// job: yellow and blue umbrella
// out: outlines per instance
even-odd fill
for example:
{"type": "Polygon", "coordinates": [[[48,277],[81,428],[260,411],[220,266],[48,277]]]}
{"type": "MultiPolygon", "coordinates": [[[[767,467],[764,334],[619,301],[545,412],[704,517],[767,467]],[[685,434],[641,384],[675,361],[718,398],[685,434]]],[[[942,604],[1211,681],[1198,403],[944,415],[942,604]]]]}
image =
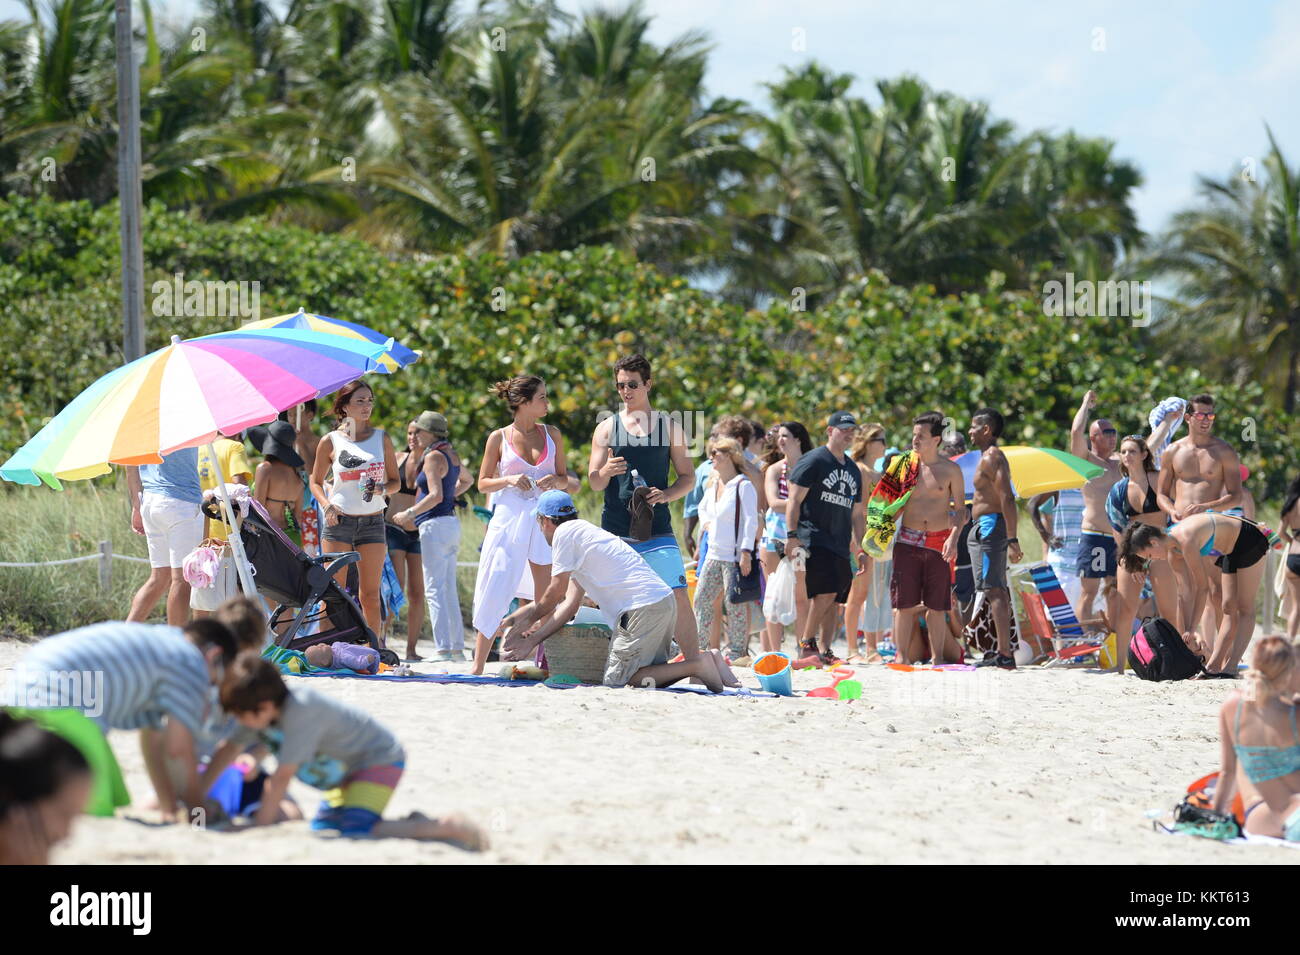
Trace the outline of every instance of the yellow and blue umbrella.
{"type": "MultiPolygon", "coordinates": [[[[1028,498],[1041,493],[1078,488],[1088,481],[1103,474],[1103,468],[1071,454],[1051,448],[1020,446],[1007,446],[1001,448],[1008,462],[1013,493],[1019,498],[1028,498]]],[[[967,500],[974,495],[974,474],[982,453],[976,449],[951,459],[963,470],[967,500]]]]}
{"type": "Polygon", "coordinates": [[[421,357],[421,353],[399,343],[393,338],[362,325],[313,313],[306,313],[301,307],[298,312],[247,323],[241,327],[247,329],[270,328],[295,328],[325,334],[333,334],[384,346],[384,353],[377,370],[383,373],[392,373],[413,363],[421,357]]]}

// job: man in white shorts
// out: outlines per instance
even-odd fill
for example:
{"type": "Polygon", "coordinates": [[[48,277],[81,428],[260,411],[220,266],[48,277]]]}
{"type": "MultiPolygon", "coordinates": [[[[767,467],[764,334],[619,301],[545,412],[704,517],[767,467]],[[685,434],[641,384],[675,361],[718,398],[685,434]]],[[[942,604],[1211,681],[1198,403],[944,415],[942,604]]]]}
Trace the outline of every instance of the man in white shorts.
{"type": "Polygon", "coordinates": [[[541,598],[504,618],[503,660],[527,659],[543,641],[572,620],[587,593],[597,602],[613,633],[603,681],[605,686],[663,687],[687,678],[696,677],[713,692],[721,692],[723,685],[718,662],[710,652],[675,664],[666,661],[676,625],[676,600],[672,591],[633,548],[617,536],[579,518],[570,494],[551,489],[540,496],[533,512],[552,550],[551,583],[541,598]]]}
{"type": "Polygon", "coordinates": [[[132,530],[147,537],[151,574],[133,598],[127,622],[147,621],[162,596],[166,595],[167,624],[181,628],[189,621],[191,589],[182,572],[183,560],[201,543],[203,530],[197,448],[187,448],[166,455],[160,464],[127,468],[128,490],[132,506],[132,530]]]}

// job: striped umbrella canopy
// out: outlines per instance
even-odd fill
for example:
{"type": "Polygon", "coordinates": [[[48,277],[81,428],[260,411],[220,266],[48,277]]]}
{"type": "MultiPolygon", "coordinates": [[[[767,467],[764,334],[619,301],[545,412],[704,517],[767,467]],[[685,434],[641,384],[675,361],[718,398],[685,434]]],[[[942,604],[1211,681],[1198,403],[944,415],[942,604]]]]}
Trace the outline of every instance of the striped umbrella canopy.
{"type": "MultiPolygon", "coordinates": [[[[1021,446],[1007,446],[1001,448],[1008,462],[1013,493],[1020,498],[1028,498],[1041,493],[1081,487],[1085,482],[1101,475],[1104,468],[1065,452],[1049,448],[1021,446]]],[[[981,455],[979,450],[967,452],[952,459],[963,471],[968,501],[974,495],[974,474],[981,455]]]]}
{"type": "Polygon", "coordinates": [[[17,483],[61,488],[61,480],[85,479],[110,472],[112,464],[131,465],[158,463],[165,453],[211,443],[218,433],[236,434],[250,426],[272,420],[279,412],[351,382],[367,372],[378,371],[388,349],[385,343],[294,328],[243,328],[188,340],[173,337],[171,344],[106,374],[83,391],[0,468],[0,477],[17,483]]]}
{"type": "Polygon", "coordinates": [[[384,373],[392,373],[413,363],[420,358],[421,353],[397,342],[392,338],[365,326],[343,320],[304,311],[301,307],[297,313],[282,315],[248,323],[242,326],[243,329],[274,328],[293,328],[328,334],[333,334],[383,345],[385,350],[377,370],[384,373]]]}

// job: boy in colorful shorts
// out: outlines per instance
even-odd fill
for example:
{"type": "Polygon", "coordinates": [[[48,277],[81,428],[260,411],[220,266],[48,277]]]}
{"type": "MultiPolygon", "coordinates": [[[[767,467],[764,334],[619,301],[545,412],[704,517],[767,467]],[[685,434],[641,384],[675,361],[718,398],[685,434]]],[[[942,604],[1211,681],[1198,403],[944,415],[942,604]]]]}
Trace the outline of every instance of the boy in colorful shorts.
{"type": "Polygon", "coordinates": [[[349,836],[399,837],[447,841],[473,851],[487,847],[486,837],[474,824],[455,816],[434,820],[415,812],[401,820],[382,820],[382,815],[404,771],[405,751],[390,731],[364,711],[308,688],[287,688],[276,666],[253,651],[239,655],[221,687],[221,706],[234,716],[242,728],[218,749],[207,772],[218,775],[248,745],[262,741],[277,756],[278,767],[266,781],[253,825],[276,823],[279,804],[293,776],[326,793],[311,829],[334,830],[349,836]]]}

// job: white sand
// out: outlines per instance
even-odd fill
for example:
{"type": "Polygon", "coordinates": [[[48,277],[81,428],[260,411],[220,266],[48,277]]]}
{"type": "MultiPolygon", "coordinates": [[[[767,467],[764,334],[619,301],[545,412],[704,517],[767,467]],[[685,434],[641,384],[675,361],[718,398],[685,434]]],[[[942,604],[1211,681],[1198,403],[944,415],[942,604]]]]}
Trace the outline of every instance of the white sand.
{"type": "MultiPolygon", "coordinates": [[[[84,818],[55,860],[62,863],[725,863],[729,862],[952,863],[1300,863],[1300,852],[1274,847],[1232,847],[1154,833],[1146,810],[1171,810],[1190,781],[1217,768],[1216,704],[1234,689],[1229,681],[1154,684],[1092,672],[1027,669],[1017,672],[901,673],[877,666],[855,668],[864,686],[864,700],[717,698],[633,689],[460,686],[313,679],[310,686],[367,708],[398,733],[408,752],[407,771],[388,813],[464,811],[489,829],[494,848],[477,856],[443,845],[392,840],[362,841],[316,836],[301,822],[236,834],[153,824],[144,811],[130,806],[113,819],[84,818]]],[[[152,796],[133,734],[113,733],[110,737],[135,800],[152,796]]],[[[0,642],[0,671],[13,667],[23,645],[0,642]]],[[[796,673],[797,691],[830,683],[826,673],[796,673]]],[[[295,782],[294,795],[310,814],[318,801],[315,792],[295,782]]],[[[739,671],[748,685],[758,687],[751,670],[739,671]]],[[[448,665],[426,663],[418,667],[431,673],[448,665]]]]}

